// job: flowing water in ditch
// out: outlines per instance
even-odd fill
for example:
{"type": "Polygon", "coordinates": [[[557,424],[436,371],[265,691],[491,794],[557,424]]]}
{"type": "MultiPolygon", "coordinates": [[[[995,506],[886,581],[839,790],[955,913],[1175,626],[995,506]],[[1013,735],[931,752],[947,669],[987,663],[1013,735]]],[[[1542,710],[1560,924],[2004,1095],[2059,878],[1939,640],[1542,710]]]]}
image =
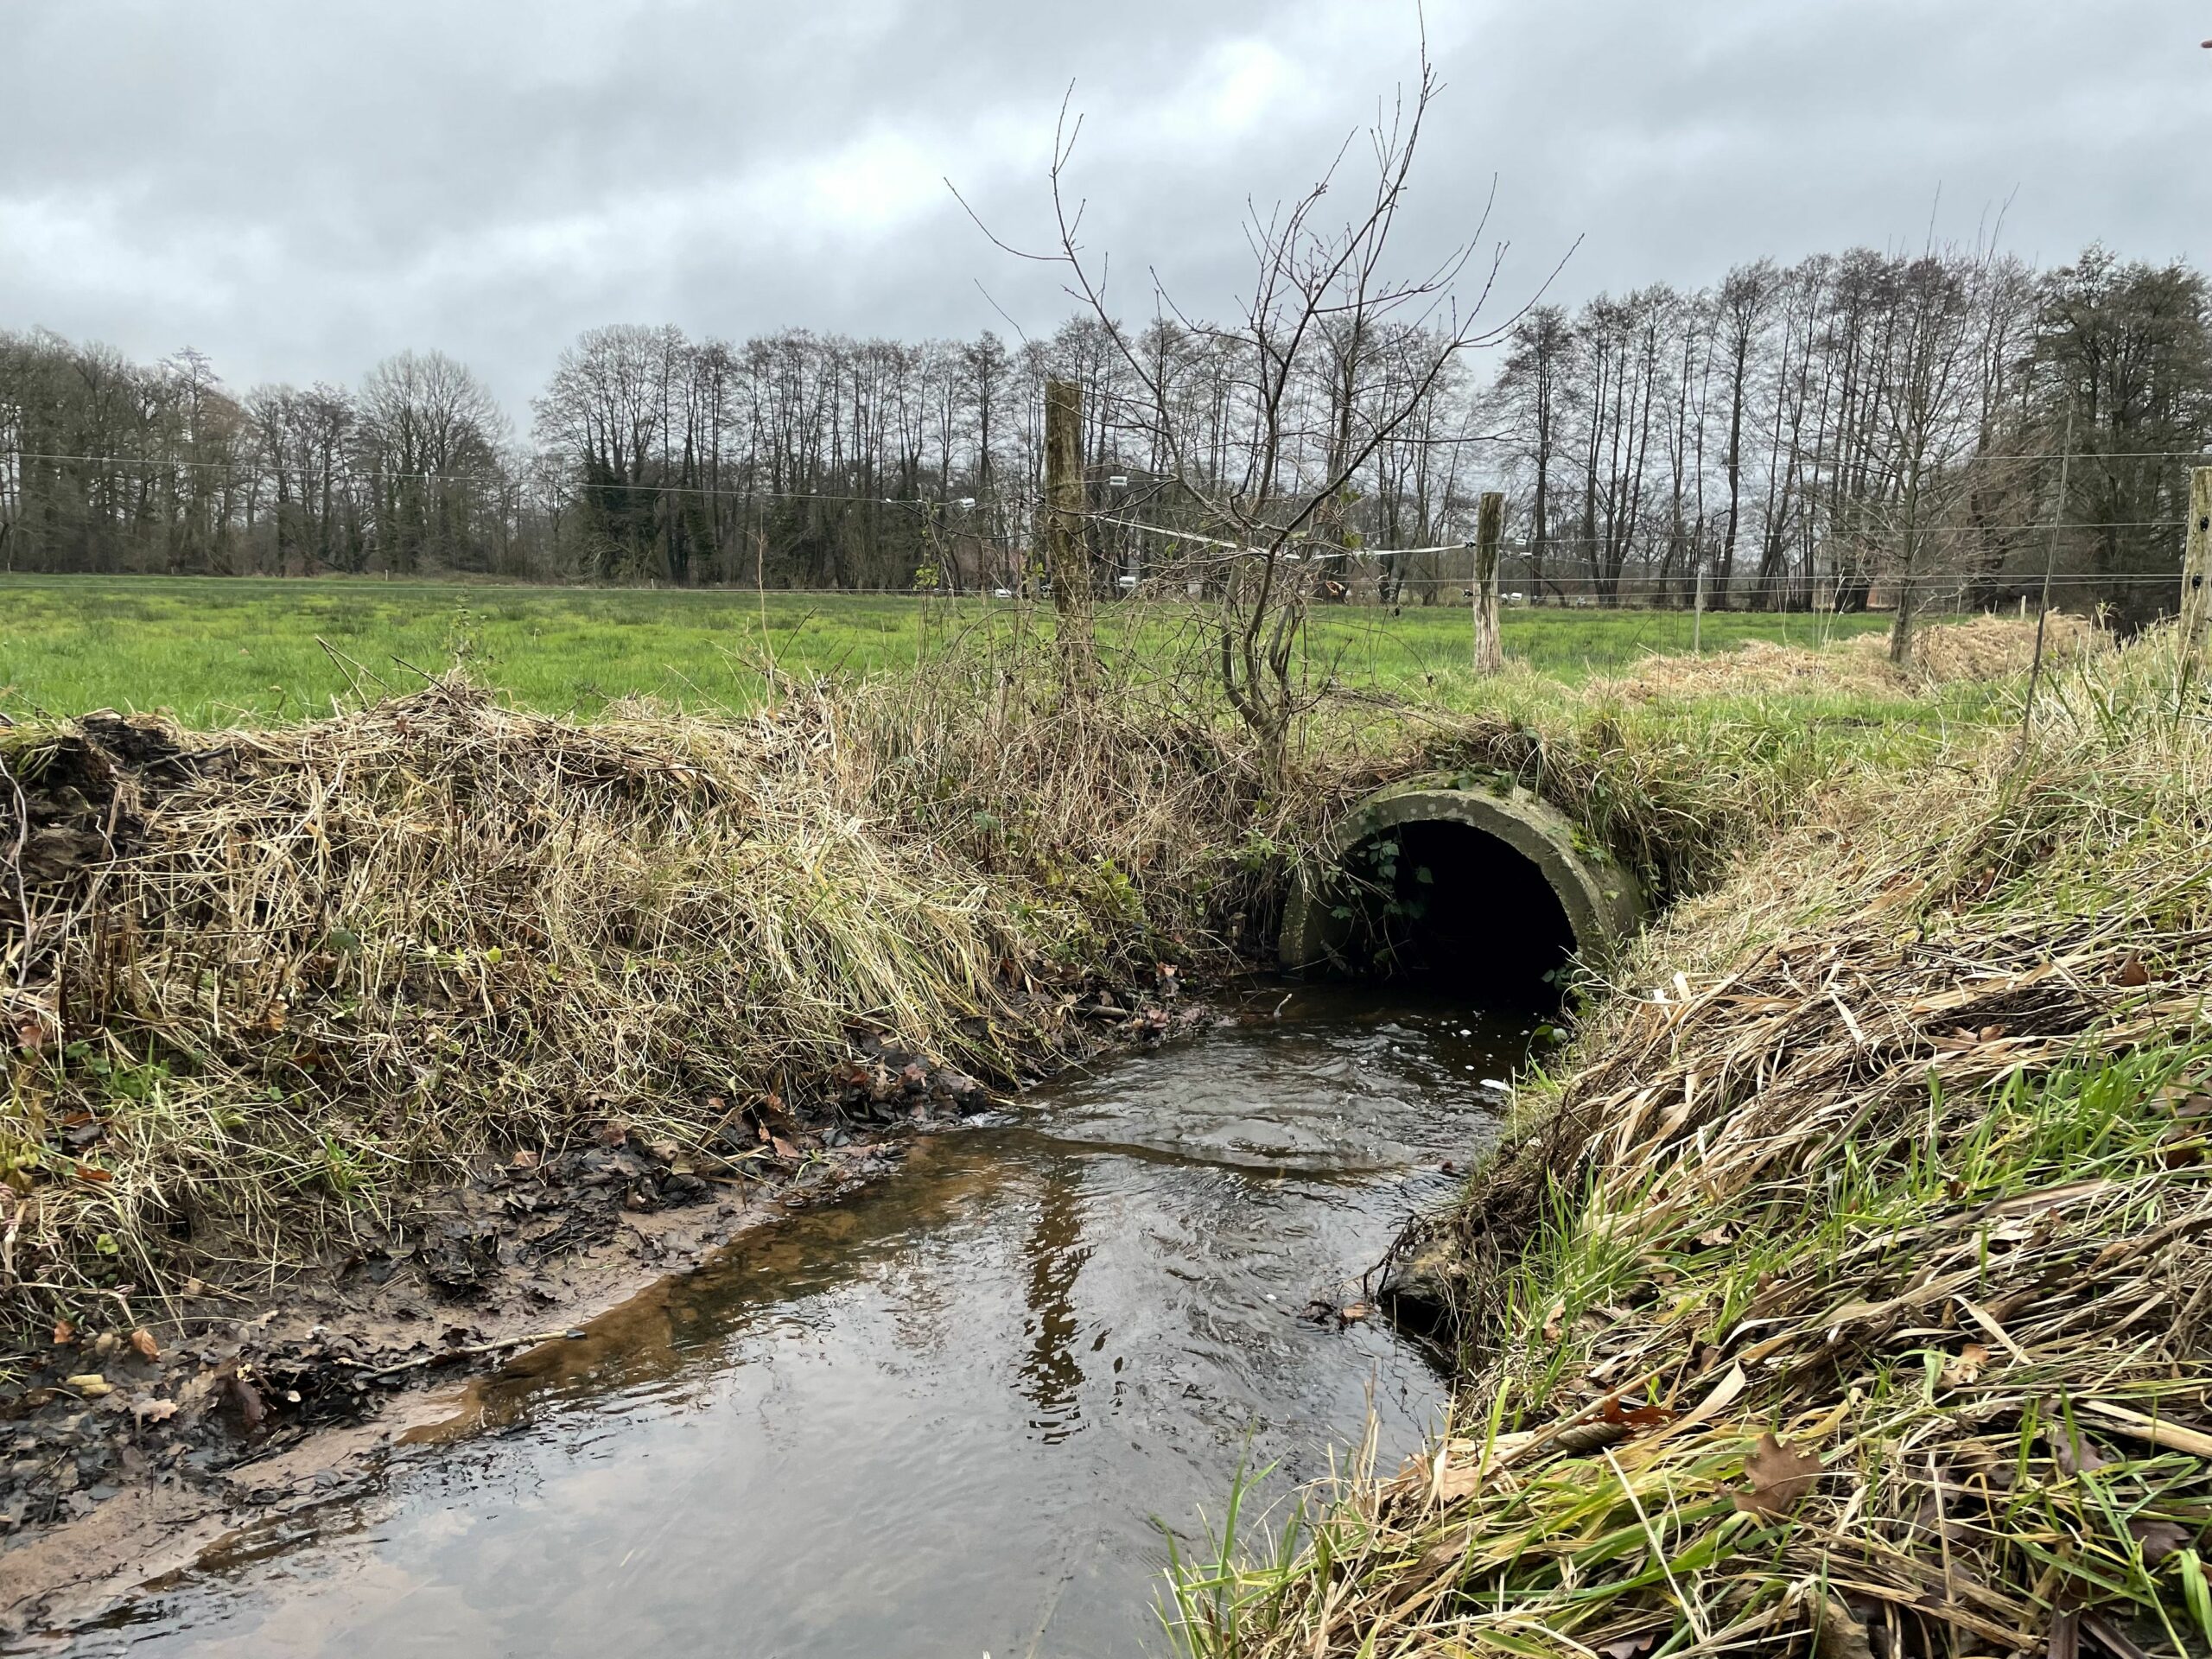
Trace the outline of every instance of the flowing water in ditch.
{"type": "Polygon", "coordinates": [[[767,1221],[698,1271],[671,1280],[478,1387],[455,1430],[394,1465],[372,1495],[327,1504],[138,1605],[126,1622],[79,1638],[82,1654],[528,1656],[1072,1656],[1169,1651],[1157,1611],[1167,1528],[1199,1549],[1241,1467],[1274,1466],[1265,1492],[1326,1473],[1376,1414],[1380,1457],[1393,1465],[1435,1423],[1444,1389],[1417,1348],[1379,1322],[1316,1324],[1297,1317],[1314,1295],[1347,1301],[1402,1217],[1449,1188],[1441,1164],[1487,1145],[1497,1123],[1483,1086],[1522,1051],[1522,1020],[1481,1019],[1408,993],[1299,989],[1277,1020],[1219,1027],[1043,1086],[996,1121],[919,1140],[902,1171],[837,1203],[767,1221]]]}

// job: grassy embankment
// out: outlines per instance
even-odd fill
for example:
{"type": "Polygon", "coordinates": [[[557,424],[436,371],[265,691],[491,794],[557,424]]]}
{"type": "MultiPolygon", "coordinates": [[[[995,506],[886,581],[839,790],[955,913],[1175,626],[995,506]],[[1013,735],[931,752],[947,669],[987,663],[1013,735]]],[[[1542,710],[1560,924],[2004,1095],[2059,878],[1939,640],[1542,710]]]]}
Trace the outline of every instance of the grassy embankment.
{"type": "MultiPolygon", "coordinates": [[[[561,589],[423,582],[13,576],[0,580],[0,715],[68,715],[97,709],[167,709],[194,728],[328,714],[334,698],[422,683],[403,664],[440,674],[461,659],[473,677],[538,713],[593,719],[621,696],[646,696],[699,713],[750,710],[763,701],[766,668],[801,679],[821,674],[844,680],[911,669],[919,657],[1014,652],[1039,626],[1036,610],[1020,603],[898,595],[561,589]]],[[[1322,610],[1312,627],[1311,657],[1352,684],[1387,688],[1450,688],[1467,660],[1469,619],[1457,605],[1389,613],[1369,607],[1322,610]]],[[[1535,671],[1561,680],[1619,667],[1652,651],[1688,652],[1692,622],[1681,613],[1512,610],[1504,618],[1507,652],[1535,671]]],[[[1748,639],[1808,641],[1881,629],[1886,619],[1730,613],[1704,620],[1702,645],[1720,652],[1748,639]]],[[[1183,605],[1150,605],[1103,612],[1103,637],[1117,645],[1134,617],[1141,656],[1169,658],[1190,614],[1183,605]]]]}
{"type": "Polygon", "coordinates": [[[2202,1002],[2212,972],[2212,711],[2201,683],[2178,691],[2171,639],[2158,638],[2061,672],[2024,758],[2015,715],[1961,722],[1933,747],[1837,772],[1780,816],[1746,800],[1739,815],[1777,828],[1738,845],[1613,970],[1563,1063],[1520,1090],[1521,1130],[1451,1211],[1404,1246],[1416,1281],[1444,1295],[1460,1372],[1450,1428],[1425,1460],[1357,1476],[1258,1553],[1234,1540],[1217,1564],[1185,1563],[1179,1589],[1184,1640],[1206,1656],[1796,1652],[1835,1655],[2202,1652],[2212,1641],[2204,1561],[2212,1532],[2212,1043],[2202,1002]]]}
{"type": "Polygon", "coordinates": [[[20,728],[0,739],[14,782],[0,809],[30,829],[0,891],[8,1094],[0,1128],[9,1241],[0,1285],[11,1330],[64,1318],[87,1328],[137,1318],[183,1277],[254,1279],[404,1216],[411,1195],[487,1148],[558,1148],[613,1119],[672,1140],[710,1169],[770,1156],[782,1103],[800,1103],[849,1056],[857,1027],[987,1073],[1046,1061],[1073,1039],[1064,1010],[1086,983],[1144,984],[1159,961],[1203,972],[1264,955],[1287,872],[1329,819],[1377,782],[1424,770],[1510,769],[1567,805],[1669,894],[1708,880],[1719,850],[1853,766],[1909,765],[1986,703],[1984,692],[1902,681],[1863,649],[1830,658],[1776,650],[1692,664],[1655,659],[1635,682],[1573,690],[1528,670],[1454,692],[1473,712],[1362,691],[1324,702],[1303,734],[1292,787],[1270,789],[1196,677],[1123,672],[1104,696],[1075,705],[1013,644],[713,720],[627,704],[582,726],[448,685],[317,721],[184,735],[165,728],[20,728]]]}

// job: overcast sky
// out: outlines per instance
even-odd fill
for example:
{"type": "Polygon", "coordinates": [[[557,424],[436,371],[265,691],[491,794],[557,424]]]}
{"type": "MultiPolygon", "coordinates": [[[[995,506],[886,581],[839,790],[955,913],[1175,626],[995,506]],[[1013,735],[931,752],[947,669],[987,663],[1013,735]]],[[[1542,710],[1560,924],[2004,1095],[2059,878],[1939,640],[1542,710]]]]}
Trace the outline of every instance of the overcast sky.
{"type": "MultiPolygon", "coordinates": [[[[148,357],[194,345],[239,389],[265,379],[349,379],[390,351],[435,346],[468,361],[519,415],[565,342],[599,322],[665,322],[729,338],[785,326],[908,337],[1020,325],[1046,330],[1065,309],[1047,277],[992,249],[947,192],[947,176],[1008,240],[1041,239],[1052,123],[1069,83],[1086,120],[1072,183],[1091,203],[1086,238],[1128,278],[1157,264],[1189,311],[1224,311],[1245,268],[1242,205],[1296,191],[1415,64],[1413,0],[0,0],[0,327],[45,326],[148,357]]],[[[1520,299],[1582,238],[1554,294],[1566,300],[1662,279],[1692,286],[1748,257],[1921,242],[1929,232],[1968,239],[2005,201],[2005,245],[2050,264],[2094,239],[2154,260],[2212,251],[2212,0],[1429,0],[1430,46],[1446,83],[1408,210],[1408,256],[1465,233],[1497,179],[1491,232],[1511,242],[1503,293],[1520,299]]]]}

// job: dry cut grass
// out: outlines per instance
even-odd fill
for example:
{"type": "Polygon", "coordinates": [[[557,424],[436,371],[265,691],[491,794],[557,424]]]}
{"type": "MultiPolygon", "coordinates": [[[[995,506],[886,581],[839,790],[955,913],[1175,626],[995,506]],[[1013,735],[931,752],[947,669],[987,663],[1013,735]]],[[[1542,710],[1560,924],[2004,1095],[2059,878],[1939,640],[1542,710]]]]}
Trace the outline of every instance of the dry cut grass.
{"type": "Polygon", "coordinates": [[[1623,697],[1637,702],[1766,695],[1853,695],[1879,697],[1897,695],[1910,685],[1908,678],[1889,665],[1878,638],[1868,637],[1848,650],[1750,640],[1730,652],[1704,656],[1652,658],[1621,677],[1616,683],[1623,697]]]}
{"type": "MultiPolygon", "coordinates": [[[[1646,659],[1611,682],[1623,697],[1637,702],[1783,695],[1845,695],[1874,697],[1892,696],[1927,682],[2004,681],[2027,676],[2034,659],[2037,624],[2026,619],[1985,614],[1961,620],[1930,620],[1919,626],[1911,639],[1909,670],[1890,664],[1886,633],[1860,633],[1826,645],[1811,646],[1751,639],[1728,652],[1697,656],[1656,656],[1646,659]]],[[[2044,621],[2045,670],[2059,670],[2110,645],[2110,638],[2086,618],[2054,611],[2044,621]]]]}
{"type": "Polygon", "coordinates": [[[1560,1082],[1525,1090],[1529,1126],[1448,1214],[1405,1246],[1421,1279],[1445,1287],[1463,1375],[1448,1432],[1404,1471],[1351,1478],[1268,1551],[1181,1567],[1177,1629],[1193,1652],[1245,1656],[1802,1652],[1826,1655],[2202,1652],[2212,1638],[2204,1559],[2212,1527],[2212,745],[2202,696],[2178,698],[2171,643],[2159,639],[2080,661],[2062,676],[2024,762],[2013,730],[1961,738],[1915,769],[1860,777],[1648,938],[1587,1027],[1560,1082]]]}
{"type": "Polygon", "coordinates": [[[7,1088],[0,1123],[0,1309],[14,1330],[62,1315],[105,1325],[188,1271],[215,1279],[302,1261],[489,1147],[554,1147],[610,1118],[675,1141],[706,1166],[743,1168],[785,1104],[798,1106],[868,1031],[984,1075],[1007,1076],[1069,1043],[1058,1011],[1081,981],[1224,950],[1214,924],[1242,891],[1226,847],[1249,816],[1254,788],[1233,742],[1131,696],[1071,707],[1051,684],[1006,672],[983,688],[950,670],[838,696],[788,689],[772,710],[716,722],[632,703],[588,727],[521,712],[459,681],[308,724],[193,736],[148,718],[8,734],[0,795],[0,1014],[7,1088]]]}
{"type": "MultiPolygon", "coordinates": [[[[1995,680],[2027,676],[2034,663],[2037,624],[2027,619],[1986,614],[1924,626],[1915,631],[1910,642],[1910,663],[1916,671],[1937,680],[1995,680]]],[[[2063,612],[2050,612],[2042,623],[2044,669],[2062,668],[2111,646],[2111,638],[2089,619],[2063,612]]],[[[1852,641],[1850,648],[1861,655],[1883,656],[1886,652],[1886,639],[1868,635],[1852,641]]]]}

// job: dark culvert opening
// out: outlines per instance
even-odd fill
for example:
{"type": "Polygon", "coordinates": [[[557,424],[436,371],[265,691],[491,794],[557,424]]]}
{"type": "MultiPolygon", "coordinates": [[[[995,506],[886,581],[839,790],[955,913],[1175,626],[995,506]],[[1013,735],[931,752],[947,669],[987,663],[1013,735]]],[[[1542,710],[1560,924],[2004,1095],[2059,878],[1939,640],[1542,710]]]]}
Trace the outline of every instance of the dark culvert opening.
{"type": "Polygon", "coordinates": [[[1413,820],[1363,839],[1347,855],[1333,901],[1338,920],[1351,924],[1342,950],[1344,967],[1379,978],[1421,982],[1491,1007],[1548,1011],[1560,1002],[1560,972],[1577,944],[1565,908],[1537,864],[1503,840],[1468,825],[1444,820],[1413,820]]]}

